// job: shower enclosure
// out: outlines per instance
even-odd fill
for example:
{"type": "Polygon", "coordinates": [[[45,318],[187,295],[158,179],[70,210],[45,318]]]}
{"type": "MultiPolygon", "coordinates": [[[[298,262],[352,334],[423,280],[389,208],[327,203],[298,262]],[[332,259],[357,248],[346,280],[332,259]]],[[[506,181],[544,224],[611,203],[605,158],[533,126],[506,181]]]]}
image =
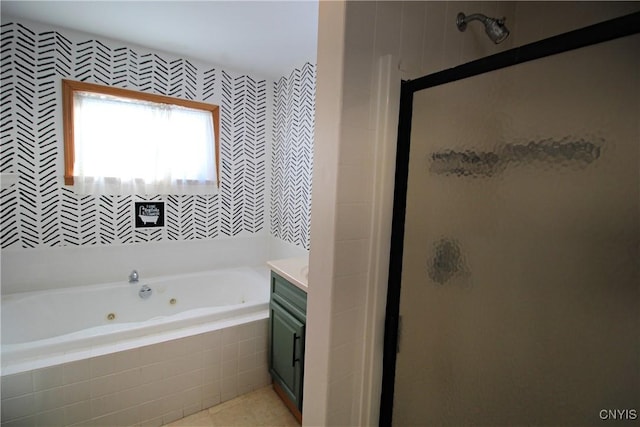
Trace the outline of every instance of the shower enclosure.
{"type": "Polygon", "coordinates": [[[640,14],[634,14],[519,48],[403,84],[397,160],[396,185],[380,425],[580,425],[637,423],[640,418],[640,38],[640,14]]]}

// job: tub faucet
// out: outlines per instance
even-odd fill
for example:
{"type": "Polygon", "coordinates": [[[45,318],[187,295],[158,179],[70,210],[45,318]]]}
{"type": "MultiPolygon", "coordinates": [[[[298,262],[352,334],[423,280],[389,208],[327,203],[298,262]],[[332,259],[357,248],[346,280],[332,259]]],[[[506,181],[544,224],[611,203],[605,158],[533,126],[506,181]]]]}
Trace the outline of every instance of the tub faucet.
{"type": "Polygon", "coordinates": [[[138,283],[139,279],[139,275],[137,271],[138,270],[134,270],[130,273],[129,278],[129,283],[138,283]]]}

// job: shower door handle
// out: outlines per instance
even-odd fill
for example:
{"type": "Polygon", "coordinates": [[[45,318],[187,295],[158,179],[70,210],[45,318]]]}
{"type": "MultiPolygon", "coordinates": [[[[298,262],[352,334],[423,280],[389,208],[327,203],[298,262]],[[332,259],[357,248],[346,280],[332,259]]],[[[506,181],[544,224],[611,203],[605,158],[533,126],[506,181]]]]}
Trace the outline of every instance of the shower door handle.
{"type": "Polygon", "coordinates": [[[300,360],[300,359],[296,357],[296,352],[297,354],[296,347],[296,341],[300,339],[300,336],[296,335],[298,334],[294,332],[293,339],[293,343],[292,362],[292,367],[295,367],[295,363],[300,360]]]}

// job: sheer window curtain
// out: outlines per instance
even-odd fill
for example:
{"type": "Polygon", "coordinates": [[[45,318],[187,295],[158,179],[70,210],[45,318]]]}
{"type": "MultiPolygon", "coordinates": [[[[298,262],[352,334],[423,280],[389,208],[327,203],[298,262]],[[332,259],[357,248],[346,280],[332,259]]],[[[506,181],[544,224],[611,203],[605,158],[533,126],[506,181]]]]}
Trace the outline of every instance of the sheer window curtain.
{"type": "Polygon", "coordinates": [[[212,194],[217,191],[214,131],[212,117],[210,112],[150,102],[136,101],[96,94],[76,92],[74,96],[74,188],[80,194],[114,194],[118,195],[147,194],[212,194]]]}

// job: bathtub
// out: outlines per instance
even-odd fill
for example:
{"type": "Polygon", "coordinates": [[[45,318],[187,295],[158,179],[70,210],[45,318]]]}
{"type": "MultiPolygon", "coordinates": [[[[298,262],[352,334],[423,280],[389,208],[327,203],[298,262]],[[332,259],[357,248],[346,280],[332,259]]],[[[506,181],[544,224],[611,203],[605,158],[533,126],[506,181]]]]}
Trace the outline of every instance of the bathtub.
{"type": "Polygon", "coordinates": [[[269,277],[267,268],[244,267],[173,276],[148,278],[143,275],[137,284],[122,282],[2,295],[2,328],[1,423],[21,425],[137,425],[160,426],[270,384],[271,380],[268,369],[268,319],[269,277]],[[151,296],[143,300],[137,293],[144,284],[152,288],[151,296]]]}
{"type": "Polygon", "coordinates": [[[268,270],[259,268],[241,267],[188,274],[148,278],[142,276],[137,284],[129,284],[125,279],[121,282],[3,295],[1,309],[2,338],[1,359],[3,376],[135,348],[226,328],[268,317],[269,286],[268,270]],[[147,285],[152,291],[150,298],[144,299],[137,294],[142,285],[147,285]]]}

